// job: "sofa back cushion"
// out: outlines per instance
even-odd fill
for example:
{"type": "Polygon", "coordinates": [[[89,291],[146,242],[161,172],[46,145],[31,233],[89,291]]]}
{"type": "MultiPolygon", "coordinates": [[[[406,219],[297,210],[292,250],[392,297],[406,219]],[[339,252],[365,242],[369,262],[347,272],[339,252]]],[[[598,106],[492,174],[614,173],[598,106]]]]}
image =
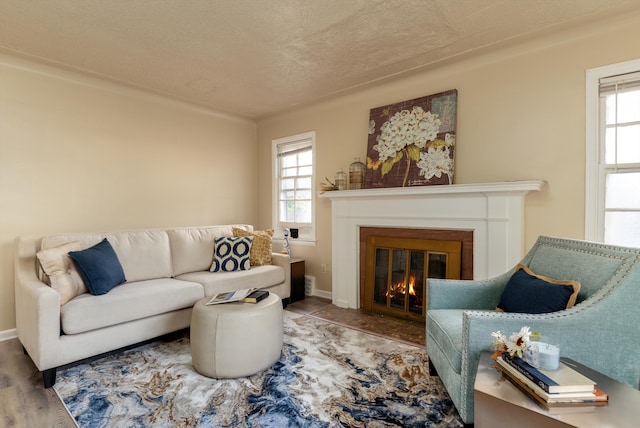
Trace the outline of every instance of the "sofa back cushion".
{"type": "Polygon", "coordinates": [[[58,246],[68,242],[79,241],[83,250],[97,244],[106,238],[113,248],[120,262],[127,281],[131,282],[173,276],[169,239],[166,231],[157,229],[104,233],[76,233],[52,235],[42,238],[41,248],[46,248],[58,246]]]}
{"type": "Polygon", "coordinates": [[[238,228],[249,231],[253,230],[252,225],[238,224],[233,225],[226,225],[168,229],[167,233],[170,241],[173,264],[173,272],[174,276],[180,275],[185,273],[209,270],[212,264],[214,252],[215,239],[221,237],[233,237],[233,228],[238,228]]]}

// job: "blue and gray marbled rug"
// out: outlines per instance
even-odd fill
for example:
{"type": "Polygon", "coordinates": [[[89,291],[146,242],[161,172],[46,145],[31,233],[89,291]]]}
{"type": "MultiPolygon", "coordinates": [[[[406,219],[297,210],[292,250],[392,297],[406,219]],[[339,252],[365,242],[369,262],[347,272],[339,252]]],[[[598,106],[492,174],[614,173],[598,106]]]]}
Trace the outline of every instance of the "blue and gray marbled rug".
{"type": "Polygon", "coordinates": [[[429,376],[426,353],[422,349],[344,327],[311,317],[284,311],[284,345],[281,358],[273,367],[251,377],[227,380],[210,379],[199,374],[192,368],[188,335],[171,342],[158,341],[85,364],[59,371],[55,388],[80,427],[386,427],[391,426],[414,427],[461,427],[462,423],[440,380],[429,376]]]}

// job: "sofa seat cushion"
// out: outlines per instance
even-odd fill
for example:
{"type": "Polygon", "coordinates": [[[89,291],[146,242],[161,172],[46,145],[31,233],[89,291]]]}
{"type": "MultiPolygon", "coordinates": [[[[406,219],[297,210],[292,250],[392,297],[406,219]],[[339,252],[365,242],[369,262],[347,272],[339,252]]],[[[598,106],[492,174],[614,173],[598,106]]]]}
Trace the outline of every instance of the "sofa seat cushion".
{"type": "Polygon", "coordinates": [[[254,288],[266,288],[280,284],[285,281],[285,276],[284,269],[280,266],[270,265],[252,267],[248,270],[229,272],[215,272],[203,271],[187,273],[176,277],[178,279],[202,284],[206,296],[212,296],[217,293],[241,289],[254,288]]]}
{"type": "MultiPolygon", "coordinates": [[[[462,347],[463,310],[455,309],[433,309],[428,311],[427,316],[427,332],[440,349],[442,354],[447,356],[452,369],[457,373],[461,373],[462,347]]],[[[426,352],[429,353],[429,348],[426,352]]]]}
{"type": "Polygon", "coordinates": [[[83,294],[73,299],[61,308],[61,320],[63,332],[67,334],[76,334],[127,322],[193,306],[200,299],[204,297],[203,286],[197,283],[167,278],[150,280],[125,283],[115,288],[105,295],[95,296],[88,294],[83,294]]]}

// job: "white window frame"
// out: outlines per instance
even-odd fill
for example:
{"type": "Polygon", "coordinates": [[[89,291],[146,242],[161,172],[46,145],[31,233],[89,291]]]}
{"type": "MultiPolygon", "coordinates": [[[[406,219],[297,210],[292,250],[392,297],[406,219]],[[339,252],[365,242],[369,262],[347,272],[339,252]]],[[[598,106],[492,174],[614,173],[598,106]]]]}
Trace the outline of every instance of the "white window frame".
{"type": "Polygon", "coordinates": [[[598,242],[604,242],[605,189],[605,169],[601,167],[604,151],[602,143],[604,130],[600,129],[600,117],[601,109],[599,91],[600,79],[608,77],[640,71],[640,59],[615,64],[586,70],[586,135],[585,198],[585,239],[598,242]]]}
{"type": "Polygon", "coordinates": [[[316,154],[315,145],[316,135],[315,131],[311,131],[295,135],[272,140],[273,181],[272,202],[272,226],[274,229],[274,241],[281,242],[284,235],[284,229],[295,227],[299,228],[299,238],[295,239],[290,238],[288,242],[292,245],[305,245],[316,246],[316,240],[316,154]],[[311,189],[311,225],[280,222],[279,210],[280,174],[280,169],[278,155],[278,145],[293,144],[311,140],[312,160],[311,189]]]}

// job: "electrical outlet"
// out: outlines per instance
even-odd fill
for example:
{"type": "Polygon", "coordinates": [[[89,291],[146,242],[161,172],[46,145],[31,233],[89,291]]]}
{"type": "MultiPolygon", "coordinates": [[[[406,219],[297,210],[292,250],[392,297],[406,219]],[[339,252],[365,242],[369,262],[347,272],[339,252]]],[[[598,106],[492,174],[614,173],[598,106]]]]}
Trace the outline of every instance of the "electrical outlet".
{"type": "Polygon", "coordinates": [[[321,272],[323,273],[327,273],[328,269],[328,265],[326,264],[322,264],[321,267],[321,272]]]}

